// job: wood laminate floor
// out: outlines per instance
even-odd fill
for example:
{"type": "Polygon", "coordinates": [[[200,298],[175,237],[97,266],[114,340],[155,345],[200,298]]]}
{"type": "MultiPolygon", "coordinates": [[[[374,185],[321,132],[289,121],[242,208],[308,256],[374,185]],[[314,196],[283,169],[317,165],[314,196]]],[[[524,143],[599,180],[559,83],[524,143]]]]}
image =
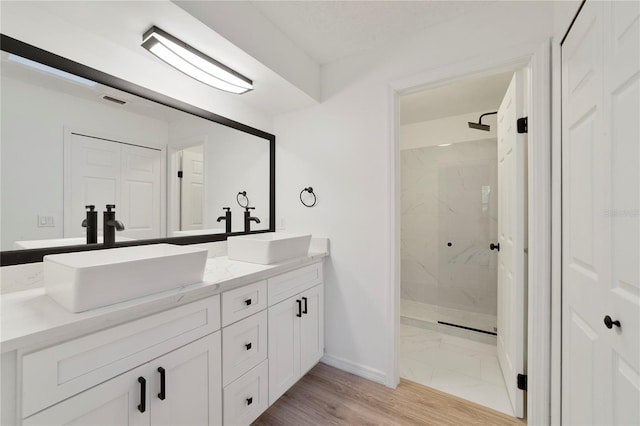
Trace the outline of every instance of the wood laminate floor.
{"type": "Polygon", "coordinates": [[[355,425],[432,425],[436,426],[459,425],[527,425],[524,421],[407,380],[401,379],[400,385],[394,390],[321,363],[315,367],[254,422],[252,426],[355,425]]]}

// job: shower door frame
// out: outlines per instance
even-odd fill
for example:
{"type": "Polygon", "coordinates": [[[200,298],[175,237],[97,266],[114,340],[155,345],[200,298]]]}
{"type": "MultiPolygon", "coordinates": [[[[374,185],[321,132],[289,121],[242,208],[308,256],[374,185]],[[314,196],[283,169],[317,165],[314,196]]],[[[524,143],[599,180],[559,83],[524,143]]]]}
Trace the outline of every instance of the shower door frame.
{"type": "Polygon", "coordinates": [[[556,100],[559,89],[556,83],[559,68],[558,44],[554,39],[514,47],[498,53],[490,58],[477,58],[428,71],[390,84],[388,89],[391,130],[389,149],[389,192],[393,201],[390,205],[388,236],[391,243],[388,255],[390,288],[388,296],[388,360],[386,372],[386,386],[396,387],[399,381],[400,277],[400,233],[399,96],[460,81],[528,67],[530,77],[528,107],[529,124],[528,135],[528,199],[536,202],[528,202],[528,235],[529,239],[528,262],[528,297],[527,368],[528,382],[526,418],[529,424],[549,424],[560,417],[560,320],[560,301],[556,291],[560,286],[556,266],[560,264],[559,225],[559,186],[557,182],[559,159],[554,141],[558,141],[556,100]]]}

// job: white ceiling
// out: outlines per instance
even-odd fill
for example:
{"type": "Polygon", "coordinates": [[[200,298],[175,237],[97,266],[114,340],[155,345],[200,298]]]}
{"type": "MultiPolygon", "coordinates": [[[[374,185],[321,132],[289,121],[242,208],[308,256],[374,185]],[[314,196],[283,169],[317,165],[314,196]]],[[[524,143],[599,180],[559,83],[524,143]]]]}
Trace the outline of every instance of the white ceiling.
{"type": "Polygon", "coordinates": [[[394,41],[400,40],[428,27],[434,26],[475,9],[486,5],[487,1],[423,1],[253,1],[249,2],[265,17],[320,65],[366,51],[394,41]]]}
{"type": "Polygon", "coordinates": [[[400,121],[402,125],[432,120],[479,111],[488,112],[497,111],[514,72],[510,71],[476,79],[466,80],[441,87],[401,96],[400,101],[400,121]]]}

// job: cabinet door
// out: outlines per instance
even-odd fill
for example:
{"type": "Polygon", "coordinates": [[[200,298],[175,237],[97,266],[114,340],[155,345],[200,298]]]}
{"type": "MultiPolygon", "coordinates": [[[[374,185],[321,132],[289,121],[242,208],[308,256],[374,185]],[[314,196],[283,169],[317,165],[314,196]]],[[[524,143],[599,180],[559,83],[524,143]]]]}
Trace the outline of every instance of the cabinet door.
{"type": "Polygon", "coordinates": [[[300,356],[299,352],[300,340],[300,327],[301,317],[298,317],[301,300],[297,297],[291,297],[269,308],[268,315],[268,328],[269,388],[269,404],[272,404],[300,378],[300,356]]]}
{"type": "Polygon", "coordinates": [[[151,425],[218,425],[222,423],[221,394],[221,349],[220,332],[216,332],[150,362],[148,373],[152,377],[151,386],[148,392],[150,400],[151,425]],[[162,384],[162,378],[164,374],[164,388],[162,384]]]}
{"type": "Polygon", "coordinates": [[[149,424],[149,381],[145,382],[146,390],[144,413],[140,412],[139,406],[141,402],[142,393],[142,385],[137,379],[141,377],[146,380],[143,374],[147,371],[144,366],[121,375],[66,400],[24,420],[22,424],[26,426],[41,425],[53,426],[58,425],[119,425],[136,426],[149,424]]]}
{"type": "Polygon", "coordinates": [[[301,376],[305,374],[318,362],[323,355],[324,345],[324,316],[323,293],[323,285],[318,285],[300,295],[303,307],[303,313],[301,321],[300,340],[301,376]]]}

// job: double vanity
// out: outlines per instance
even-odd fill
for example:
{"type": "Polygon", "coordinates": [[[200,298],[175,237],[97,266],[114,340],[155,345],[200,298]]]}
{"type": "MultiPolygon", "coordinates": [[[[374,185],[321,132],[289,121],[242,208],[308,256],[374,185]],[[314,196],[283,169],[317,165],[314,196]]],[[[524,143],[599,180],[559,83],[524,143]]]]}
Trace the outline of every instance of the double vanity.
{"type": "Polygon", "coordinates": [[[323,259],[328,253],[328,241],[315,238],[309,250],[309,237],[268,233],[229,238],[227,256],[206,258],[206,251],[189,246],[154,245],[50,256],[45,259],[45,286],[2,296],[2,423],[30,425],[94,424],[249,425],[322,358],[324,346],[323,259]],[[203,279],[184,276],[198,268],[199,258],[204,268],[203,279]]]}

